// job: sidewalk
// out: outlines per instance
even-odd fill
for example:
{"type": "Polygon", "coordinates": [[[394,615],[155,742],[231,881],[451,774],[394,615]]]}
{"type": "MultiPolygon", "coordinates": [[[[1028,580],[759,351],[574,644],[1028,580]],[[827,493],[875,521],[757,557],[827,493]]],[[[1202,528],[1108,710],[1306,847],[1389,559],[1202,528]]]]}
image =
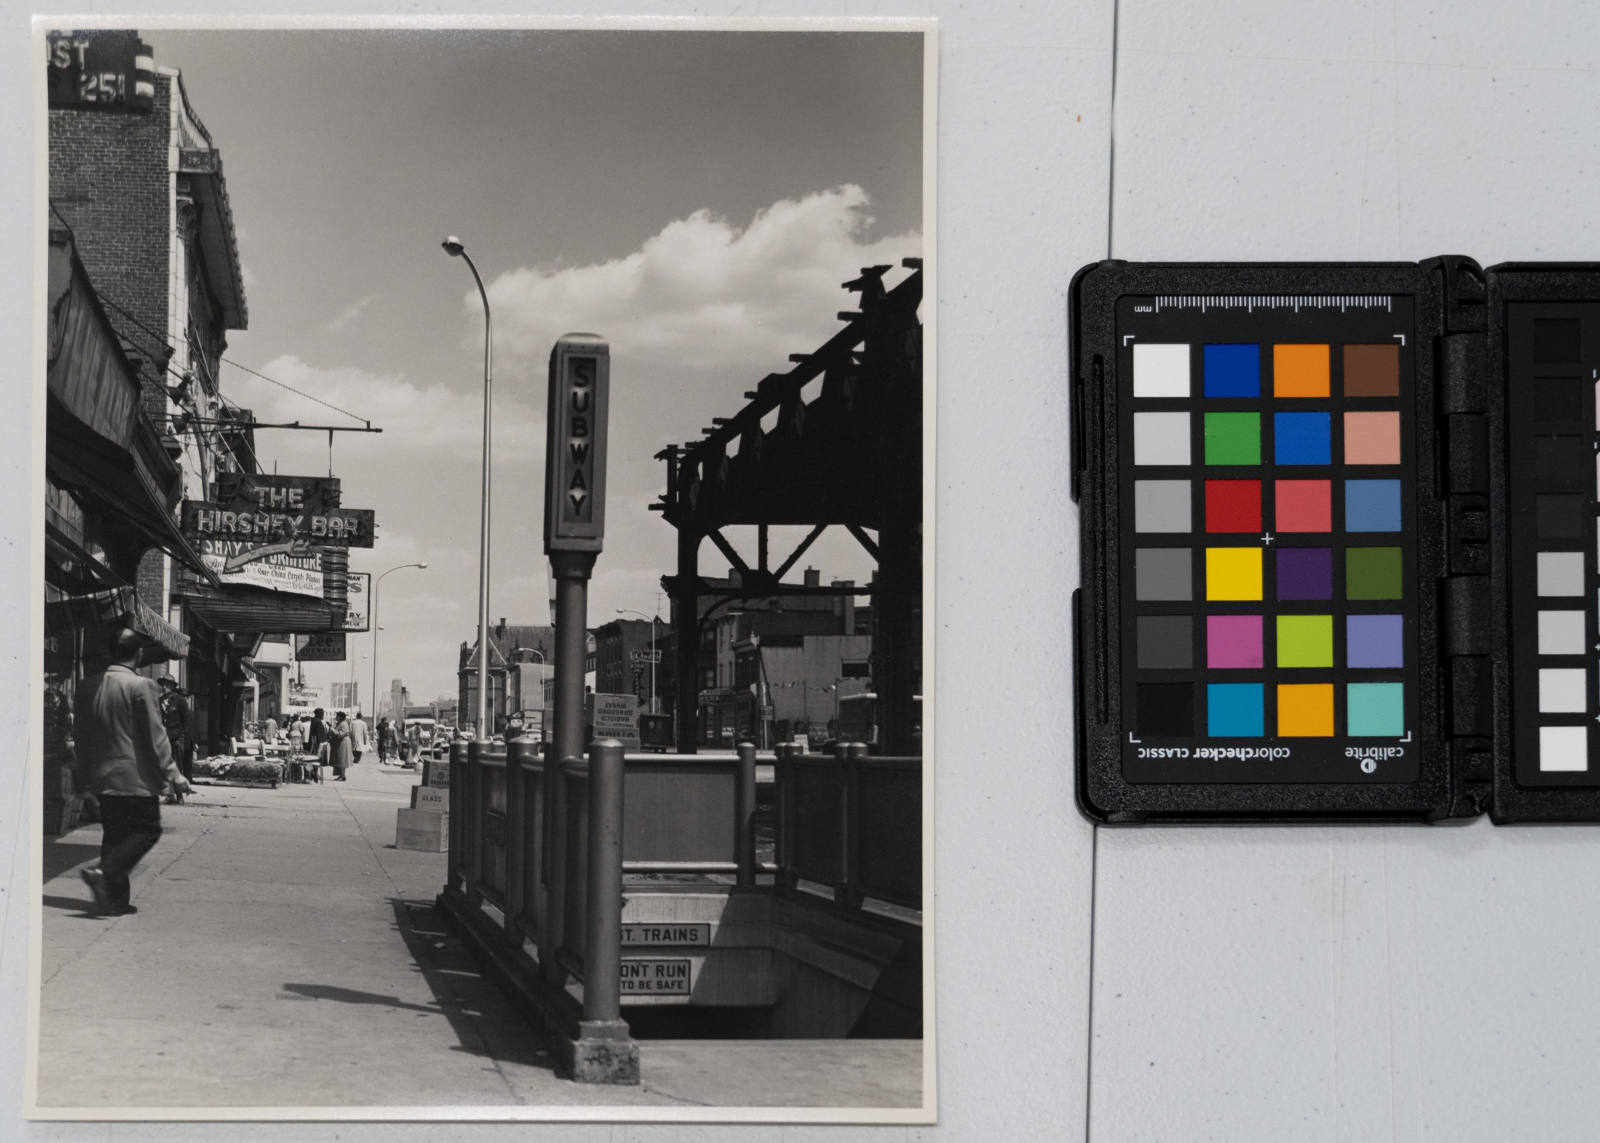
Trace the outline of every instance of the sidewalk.
{"type": "Polygon", "coordinates": [[[916,1106],[920,1101],[920,1041],[656,1041],[643,1044],[641,1086],[579,1085],[559,1078],[528,1027],[447,931],[433,903],[444,881],[445,856],[394,850],[395,817],[419,775],[368,760],[350,769],[348,782],[260,789],[201,785],[183,806],[163,806],[164,837],[134,875],[135,915],[109,919],[87,913],[88,892],[76,873],[98,855],[98,825],[45,841],[38,1101],[40,1108],[614,1106],[622,1119],[654,1106],[916,1106]]]}

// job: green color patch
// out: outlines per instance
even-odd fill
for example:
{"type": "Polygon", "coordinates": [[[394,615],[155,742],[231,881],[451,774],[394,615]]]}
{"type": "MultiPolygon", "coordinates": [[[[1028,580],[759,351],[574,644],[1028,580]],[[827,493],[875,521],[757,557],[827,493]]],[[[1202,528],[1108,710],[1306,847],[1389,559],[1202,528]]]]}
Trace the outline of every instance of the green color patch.
{"type": "Polygon", "coordinates": [[[1402,553],[1400,547],[1354,547],[1346,549],[1346,598],[1350,600],[1387,600],[1403,598],[1402,573],[1402,553]]]}
{"type": "Polygon", "coordinates": [[[1261,461],[1260,430],[1260,414],[1256,412],[1207,412],[1204,416],[1205,465],[1259,465],[1261,461]]]}
{"type": "Polygon", "coordinates": [[[1324,668],[1333,666],[1333,624],[1331,615],[1278,615],[1276,621],[1277,643],[1277,666],[1287,668],[1324,668]]]}

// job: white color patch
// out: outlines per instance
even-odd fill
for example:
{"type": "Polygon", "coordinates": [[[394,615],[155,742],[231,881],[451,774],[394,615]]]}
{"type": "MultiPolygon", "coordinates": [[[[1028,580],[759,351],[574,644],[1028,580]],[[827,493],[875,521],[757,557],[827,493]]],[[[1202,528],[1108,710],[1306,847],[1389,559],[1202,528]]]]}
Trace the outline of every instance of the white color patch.
{"type": "Polygon", "coordinates": [[[1190,348],[1188,344],[1142,343],[1136,341],[1133,346],[1133,390],[1135,398],[1186,398],[1190,396],[1190,348]]]}
{"type": "Polygon", "coordinates": [[[1543,772],[1581,772],[1587,769],[1588,728],[1584,726],[1545,726],[1540,728],[1539,769],[1543,772]]]}
{"type": "Polygon", "coordinates": [[[1583,668],[1540,668],[1539,673],[1539,709],[1541,713],[1584,713],[1587,708],[1587,671],[1583,668]]]}
{"type": "Polygon", "coordinates": [[[1571,655],[1584,653],[1585,612],[1578,610],[1540,610],[1538,614],[1538,653],[1542,655],[1571,655]]]}

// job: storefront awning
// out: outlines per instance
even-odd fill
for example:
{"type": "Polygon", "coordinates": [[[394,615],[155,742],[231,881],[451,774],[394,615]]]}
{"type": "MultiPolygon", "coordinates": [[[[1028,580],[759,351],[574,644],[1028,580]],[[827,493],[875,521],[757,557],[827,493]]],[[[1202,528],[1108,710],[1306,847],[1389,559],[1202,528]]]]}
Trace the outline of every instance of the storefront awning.
{"type": "Polygon", "coordinates": [[[276,634],[317,632],[342,629],[347,610],[312,598],[240,585],[231,584],[218,590],[195,586],[182,588],[182,596],[190,610],[214,630],[227,633],[243,632],[276,634]]]}
{"type": "Polygon", "coordinates": [[[126,586],[78,595],[69,595],[46,583],[46,623],[104,630],[114,624],[126,625],[144,637],[149,645],[144,658],[146,662],[185,658],[189,651],[189,638],[138,599],[134,589],[126,586]]]}
{"type": "Polygon", "coordinates": [[[216,579],[180,532],[171,512],[180,491],[178,467],[166,454],[142,410],[140,381],[64,231],[51,231],[48,273],[50,336],[47,369],[47,465],[53,477],[130,522],[153,543],[212,582],[216,579]]]}

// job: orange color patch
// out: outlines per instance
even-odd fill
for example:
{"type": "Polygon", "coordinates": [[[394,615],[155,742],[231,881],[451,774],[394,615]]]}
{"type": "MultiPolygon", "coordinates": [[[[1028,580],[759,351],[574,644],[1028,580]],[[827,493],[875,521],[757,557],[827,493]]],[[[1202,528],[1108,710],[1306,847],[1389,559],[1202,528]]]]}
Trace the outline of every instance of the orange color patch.
{"type": "Polygon", "coordinates": [[[1331,737],[1334,732],[1334,689],[1331,683],[1317,684],[1282,684],[1278,685],[1278,735],[1284,737],[1331,737]]]}
{"type": "Polygon", "coordinates": [[[1275,344],[1273,348],[1274,396],[1281,398],[1324,398],[1330,396],[1330,347],[1326,344],[1275,344]]]}

